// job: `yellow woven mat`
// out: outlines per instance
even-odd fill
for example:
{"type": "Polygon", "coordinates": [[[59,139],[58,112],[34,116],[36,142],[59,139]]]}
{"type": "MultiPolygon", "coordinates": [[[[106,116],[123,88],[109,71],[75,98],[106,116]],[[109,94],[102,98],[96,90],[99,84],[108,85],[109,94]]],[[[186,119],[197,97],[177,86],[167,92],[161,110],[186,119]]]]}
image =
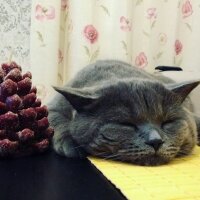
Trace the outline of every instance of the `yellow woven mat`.
{"type": "Polygon", "coordinates": [[[147,167],[139,166],[117,162],[111,161],[107,161],[102,159],[90,158],[91,162],[118,188],[119,188],[126,197],[131,200],[200,200],[200,147],[196,147],[192,155],[182,158],[176,159],[169,164],[157,167],[147,167]]]}

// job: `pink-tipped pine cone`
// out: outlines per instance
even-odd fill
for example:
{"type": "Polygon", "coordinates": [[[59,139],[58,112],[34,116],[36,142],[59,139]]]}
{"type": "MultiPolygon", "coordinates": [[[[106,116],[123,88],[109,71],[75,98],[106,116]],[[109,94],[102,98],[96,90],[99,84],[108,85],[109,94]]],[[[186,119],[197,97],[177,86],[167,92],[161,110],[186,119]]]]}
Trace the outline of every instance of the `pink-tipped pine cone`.
{"type": "Polygon", "coordinates": [[[48,116],[48,111],[47,106],[41,106],[41,100],[37,96],[37,91],[36,87],[32,86],[32,80],[31,82],[32,75],[29,71],[22,75],[22,68],[14,62],[12,62],[9,64],[5,63],[1,65],[0,70],[0,157],[4,157],[11,156],[16,157],[24,155],[29,155],[34,153],[43,152],[49,148],[54,132],[53,128],[49,127],[48,116]]]}

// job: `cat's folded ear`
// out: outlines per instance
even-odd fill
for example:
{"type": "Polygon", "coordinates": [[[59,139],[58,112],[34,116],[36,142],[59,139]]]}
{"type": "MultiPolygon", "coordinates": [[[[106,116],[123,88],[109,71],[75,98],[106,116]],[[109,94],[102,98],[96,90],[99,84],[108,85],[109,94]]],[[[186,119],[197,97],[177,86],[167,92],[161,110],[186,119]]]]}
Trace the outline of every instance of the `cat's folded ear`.
{"type": "Polygon", "coordinates": [[[95,95],[94,89],[87,87],[89,88],[83,88],[79,89],[79,88],[66,87],[62,88],[63,87],[57,87],[53,86],[54,89],[65,97],[73,107],[75,109],[78,111],[80,111],[86,109],[96,102],[99,99],[100,95],[96,94],[95,95]]]}
{"type": "Polygon", "coordinates": [[[189,81],[182,83],[184,82],[180,83],[176,83],[170,84],[167,86],[169,90],[170,90],[175,93],[180,97],[181,102],[183,102],[185,99],[190,93],[190,92],[200,84],[200,80],[195,80],[197,81],[189,81]]]}

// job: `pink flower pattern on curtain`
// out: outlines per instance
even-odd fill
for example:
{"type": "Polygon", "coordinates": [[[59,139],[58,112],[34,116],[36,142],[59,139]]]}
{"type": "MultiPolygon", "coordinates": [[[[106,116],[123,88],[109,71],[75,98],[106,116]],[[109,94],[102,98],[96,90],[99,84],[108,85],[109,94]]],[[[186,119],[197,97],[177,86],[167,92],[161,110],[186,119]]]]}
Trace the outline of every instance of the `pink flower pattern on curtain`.
{"type": "MultiPolygon", "coordinates": [[[[113,2],[113,0],[86,0],[82,1],[64,0],[55,0],[51,1],[33,0],[32,29],[31,35],[32,41],[32,57],[38,59],[32,59],[32,66],[37,65],[38,69],[44,69],[47,73],[48,79],[48,83],[59,85],[63,84],[84,66],[99,59],[117,59],[125,61],[145,70],[152,72],[156,66],[160,65],[179,66],[186,70],[199,70],[200,63],[198,49],[200,45],[200,29],[198,20],[200,17],[200,4],[193,0],[178,0],[172,1],[166,0],[158,1],[130,0],[113,2]],[[45,70],[43,65],[49,66],[45,70]]],[[[42,82],[44,77],[41,74],[42,82]]]]}

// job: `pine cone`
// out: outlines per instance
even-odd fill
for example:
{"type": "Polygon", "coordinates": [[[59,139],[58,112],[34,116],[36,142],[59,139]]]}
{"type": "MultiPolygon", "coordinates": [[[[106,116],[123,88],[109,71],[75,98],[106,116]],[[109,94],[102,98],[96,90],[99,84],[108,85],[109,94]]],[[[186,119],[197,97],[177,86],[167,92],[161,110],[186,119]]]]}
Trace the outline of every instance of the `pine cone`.
{"type": "Polygon", "coordinates": [[[14,62],[9,63],[11,64],[2,64],[0,71],[0,157],[6,157],[10,156],[15,157],[37,153],[43,152],[48,149],[49,146],[54,133],[53,128],[49,127],[48,117],[48,111],[46,106],[41,106],[41,100],[37,96],[37,91],[36,87],[33,87],[31,79],[33,75],[29,72],[22,74],[22,68],[14,62]]]}

